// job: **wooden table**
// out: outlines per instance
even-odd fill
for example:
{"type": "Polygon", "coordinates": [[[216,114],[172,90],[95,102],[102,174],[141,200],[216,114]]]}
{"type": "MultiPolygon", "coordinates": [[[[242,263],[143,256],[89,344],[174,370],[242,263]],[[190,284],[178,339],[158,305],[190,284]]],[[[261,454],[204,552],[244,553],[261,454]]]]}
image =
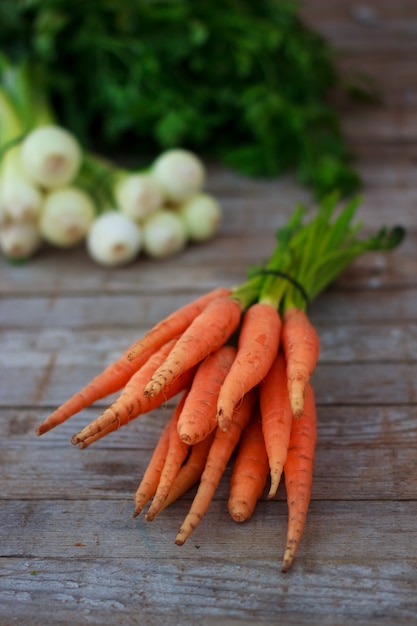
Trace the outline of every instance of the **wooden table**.
{"type": "Polygon", "coordinates": [[[347,108],[342,111],[347,135],[359,157],[358,166],[365,182],[360,214],[369,229],[400,223],[409,230],[404,244],[392,253],[366,255],[310,307],[310,312],[321,338],[321,357],[314,376],[319,420],[313,495],[304,537],[292,570],[284,575],[279,572],[285,539],[287,513],[283,488],[274,501],[261,500],[251,521],[240,526],[229,519],[226,506],[230,468],[226,471],[215,499],[199,527],[183,547],[174,546],[175,534],[189,507],[192,494],[173,505],[152,523],[132,518],[132,498],[172,404],[136,420],[83,452],[70,444],[70,436],[97,415],[107,402],[85,411],[42,438],[35,437],[35,427],[49,412],[124,350],[140,333],[179,305],[217,285],[232,285],[244,279],[246,266],[263,261],[274,244],[274,229],[285,222],[298,200],[310,203],[310,195],[289,177],[273,181],[253,181],[210,165],[207,188],[219,197],[225,211],[219,236],[209,244],[191,247],[174,259],[157,263],[142,259],[123,269],[107,270],[91,263],[83,248],[66,252],[46,249],[24,267],[13,267],[0,259],[0,433],[1,524],[0,624],[125,626],[275,624],[368,625],[415,624],[417,619],[417,254],[417,12],[415,3],[376,1],[371,6],[307,1],[305,16],[340,48],[342,69],[364,69],[377,77],[386,98],[380,108],[347,108]]]}

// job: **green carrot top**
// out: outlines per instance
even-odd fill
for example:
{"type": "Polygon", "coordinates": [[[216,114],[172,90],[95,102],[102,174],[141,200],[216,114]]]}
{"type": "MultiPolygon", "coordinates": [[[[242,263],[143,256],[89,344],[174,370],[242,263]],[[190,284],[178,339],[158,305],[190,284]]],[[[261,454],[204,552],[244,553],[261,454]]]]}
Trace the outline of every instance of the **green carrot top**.
{"type": "Polygon", "coordinates": [[[363,226],[362,222],[354,220],[361,198],[353,198],[343,208],[339,204],[338,194],[331,194],[322,201],[313,217],[306,223],[307,210],[305,206],[299,205],[285,225],[276,231],[276,246],[271,256],[263,266],[250,268],[248,280],[233,290],[233,296],[241,301],[245,307],[256,301],[269,302],[282,312],[293,306],[303,310],[322,292],[357,258],[368,251],[388,251],[399,245],[405,236],[405,228],[396,225],[390,230],[383,226],[376,234],[360,237],[363,226]]]}

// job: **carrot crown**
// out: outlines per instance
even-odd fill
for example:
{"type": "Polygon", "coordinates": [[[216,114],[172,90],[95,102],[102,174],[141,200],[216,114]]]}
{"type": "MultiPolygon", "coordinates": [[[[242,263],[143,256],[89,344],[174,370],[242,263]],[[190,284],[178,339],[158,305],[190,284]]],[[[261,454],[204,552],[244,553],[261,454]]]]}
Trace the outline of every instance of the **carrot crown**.
{"type": "Polygon", "coordinates": [[[359,197],[350,200],[344,207],[340,207],[338,194],[331,194],[322,201],[315,214],[309,220],[305,220],[310,214],[304,205],[298,206],[285,226],[278,229],[276,233],[276,246],[271,256],[263,266],[250,268],[247,281],[235,288],[232,295],[240,300],[245,308],[257,301],[268,302],[273,305],[282,313],[290,307],[296,307],[303,310],[339,276],[353,261],[366,252],[391,250],[400,244],[405,235],[405,229],[399,225],[388,230],[384,225],[374,234],[360,236],[363,229],[362,222],[354,220],[360,201],[359,197]]]}

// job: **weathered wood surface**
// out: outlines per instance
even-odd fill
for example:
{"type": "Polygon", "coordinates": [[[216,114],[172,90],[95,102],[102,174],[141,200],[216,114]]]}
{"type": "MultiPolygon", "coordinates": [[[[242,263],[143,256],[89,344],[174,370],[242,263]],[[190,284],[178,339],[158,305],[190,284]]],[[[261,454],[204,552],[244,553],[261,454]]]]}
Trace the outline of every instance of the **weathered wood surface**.
{"type": "Polygon", "coordinates": [[[285,540],[286,508],[283,487],[272,503],[262,498],[251,522],[239,526],[229,519],[226,506],[230,468],[225,473],[216,498],[193,537],[181,549],[172,543],[191,502],[192,492],[151,523],[132,518],[132,497],[172,404],[143,417],[81,452],[69,443],[71,436],[98,414],[108,401],[101,401],[42,438],[35,438],[34,428],[59,403],[124,350],[145,329],[191,297],[217,285],[241,282],[248,264],[261,262],[274,243],[273,230],[285,221],[297,202],[311,202],[308,193],[287,177],[277,181],[251,181],[213,165],[209,173],[209,187],[221,200],[226,215],[217,240],[188,250],[174,260],[157,263],[143,260],[121,270],[106,270],[93,264],[82,249],[66,253],[47,249],[26,267],[11,267],[0,258],[0,624],[99,625],[212,625],[321,624],[330,626],[416,624],[417,614],[417,5],[412,1],[375,0],[372,4],[306,0],[305,17],[337,46],[343,71],[366,71],[379,82],[384,98],[379,108],[342,105],[346,133],[358,154],[364,189],[360,214],[369,229],[396,222],[407,227],[408,237],[400,249],[388,254],[371,254],[361,259],[310,308],[321,339],[321,358],[313,379],[318,403],[319,429],[312,502],[303,540],[293,569],[283,576],[279,569],[285,540]]]}

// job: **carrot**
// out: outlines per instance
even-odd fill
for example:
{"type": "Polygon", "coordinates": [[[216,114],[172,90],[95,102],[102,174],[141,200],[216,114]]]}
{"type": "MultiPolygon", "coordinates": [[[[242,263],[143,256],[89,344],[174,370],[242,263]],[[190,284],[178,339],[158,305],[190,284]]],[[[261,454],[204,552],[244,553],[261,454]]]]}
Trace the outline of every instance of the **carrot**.
{"type": "Polygon", "coordinates": [[[314,370],[318,360],[319,354],[319,338],[315,329],[305,312],[295,307],[291,307],[284,312],[283,321],[282,341],[287,363],[287,371],[288,387],[293,414],[295,418],[300,418],[303,412],[304,399],[309,380],[314,370]]]}
{"type": "Polygon", "coordinates": [[[286,544],[282,565],[282,572],[286,572],[290,567],[294,559],[296,551],[299,545],[304,528],[311,496],[314,456],[316,440],[316,411],[314,393],[312,387],[308,385],[306,394],[304,411],[301,419],[292,421],[292,426],[287,459],[284,466],[285,482],[287,494],[288,516],[288,526],[286,544]]]}
{"type": "Polygon", "coordinates": [[[178,419],[183,409],[186,398],[189,392],[188,387],[183,393],[177,405],[170,423],[169,443],[165,461],[156,492],[152,502],[145,517],[146,521],[152,521],[160,511],[175,478],[179,471],[182,464],[185,460],[189,451],[189,446],[180,440],[177,430],[178,419]]]}
{"type": "Polygon", "coordinates": [[[179,530],[175,542],[178,546],[183,544],[197,526],[208,508],[229,460],[239,440],[243,429],[249,421],[256,398],[254,390],[245,395],[235,413],[234,419],[229,430],[225,432],[217,428],[208,456],[198,489],[189,512],[179,530]]]}
{"type": "Polygon", "coordinates": [[[173,312],[157,324],[144,336],[133,344],[128,353],[127,357],[130,361],[135,359],[146,350],[151,348],[154,350],[159,348],[172,338],[183,333],[191,323],[206,307],[211,301],[219,297],[227,297],[231,292],[231,290],[223,287],[219,287],[203,295],[173,312]]]}
{"type": "Polygon", "coordinates": [[[236,349],[231,346],[225,345],[202,361],[197,368],[189,393],[178,421],[178,432],[180,439],[189,445],[193,445],[202,440],[217,426],[217,399],[220,388],[231,366],[236,355],[236,349]]]}
{"type": "Polygon", "coordinates": [[[274,307],[266,303],[256,303],[251,306],[244,315],[238,341],[238,352],[231,368],[219,392],[217,408],[217,417],[220,428],[225,431],[229,428],[232,418],[233,410],[244,395],[265,377],[275,358],[279,347],[281,324],[279,313],[274,307]]]}
{"type": "Polygon", "coordinates": [[[237,522],[244,522],[252,516],[257,502],[263,493],[269,471],[268,459],[262,430],[261,415],[258,407],[252,414],[249,424],[242,434],[232,472],[230,492],[228,502],[228,510],[233,520],[237,522]]]}
{"type": "Polygon", "coordinates": [[[39,436],[60,425],[75,414],[88,407],[98,400],[122,389],[133,375],[147,360],[152,353],[164,345],[167,341],[180,334],[186,329],[194,318],[214,299],[221,296],[226,296],[232,293],[230,289],[219,287],[207,293],[177,310],[155,326],[143,337],[133,343],[120,357],[64,403],[45,419],[37,428],[35,432],[39,436]]]}
{"type": "Polygon", "coordinates": [[[126,384],[134,373],[144,364],[151,354],[149,350],[143,353],[140,358],[133,362],[128,362],[127,357],[131,349],[131,347],[123,353],[121,357],[108,366],[85,386],[66,401],[44,420],[37,428],[35,432],[39,436],[49,431],[64,422],[75,414],[88,407],[98,400],[122,389],[126,384]]]}
{"type": "Polygon", "coordinates": [[[186,461],[179,471],[163,504],[161,510],[166,508],[184,494],[199,481],[205,466],[210,448],[216,432],[212,431],[205,439],[191,446],[190,453],[186,461]]]}
{"type": "Polygon", "coordinates": [[[189,368],[194,366],[226,343],[239,324],[241,315],[241,306],[238,301],[228,297],[219,297],[209,303],[205,309],[199,314],[180,337],[166,360],[156,371],[145,388],[145,395],[156,396],[178,375],[189,368]]]}
{"type": "Polygon", "coordinates": [[[165,358],[177,340],[173,339],[150,357],[146,363],[133,375],[116,401],[99,416],[72,438],[72,444],[84,448],[131,421],[140,415],[156,408],[164,401],[174,396],[191,382],[193,371],[189,370],[179,377],[170,385],[166,389],[162,399],[143,396],[143,388],[152,373],[165,358]]]}
{"type": "Polygon", "coordinates": [[[169,438],[171,426],[169,421],[165,426],[161,434],[142,479],[134,496],[135,510],[132,517],[138,516],[142,511],[146,503],[153,497],[156,492],[162,470],[164,465],[169,443],[169,438]]]}
{"type": "Polygon", "coordinates": [[[280,350],[267,375],[260,385],[260,407],[262,419],[262,426],[269,463],[271,482],[268,497],[269,499],[274,497],[278,488],[287,454],[293,416],[288,394],[285,357],[280,350]]]}

